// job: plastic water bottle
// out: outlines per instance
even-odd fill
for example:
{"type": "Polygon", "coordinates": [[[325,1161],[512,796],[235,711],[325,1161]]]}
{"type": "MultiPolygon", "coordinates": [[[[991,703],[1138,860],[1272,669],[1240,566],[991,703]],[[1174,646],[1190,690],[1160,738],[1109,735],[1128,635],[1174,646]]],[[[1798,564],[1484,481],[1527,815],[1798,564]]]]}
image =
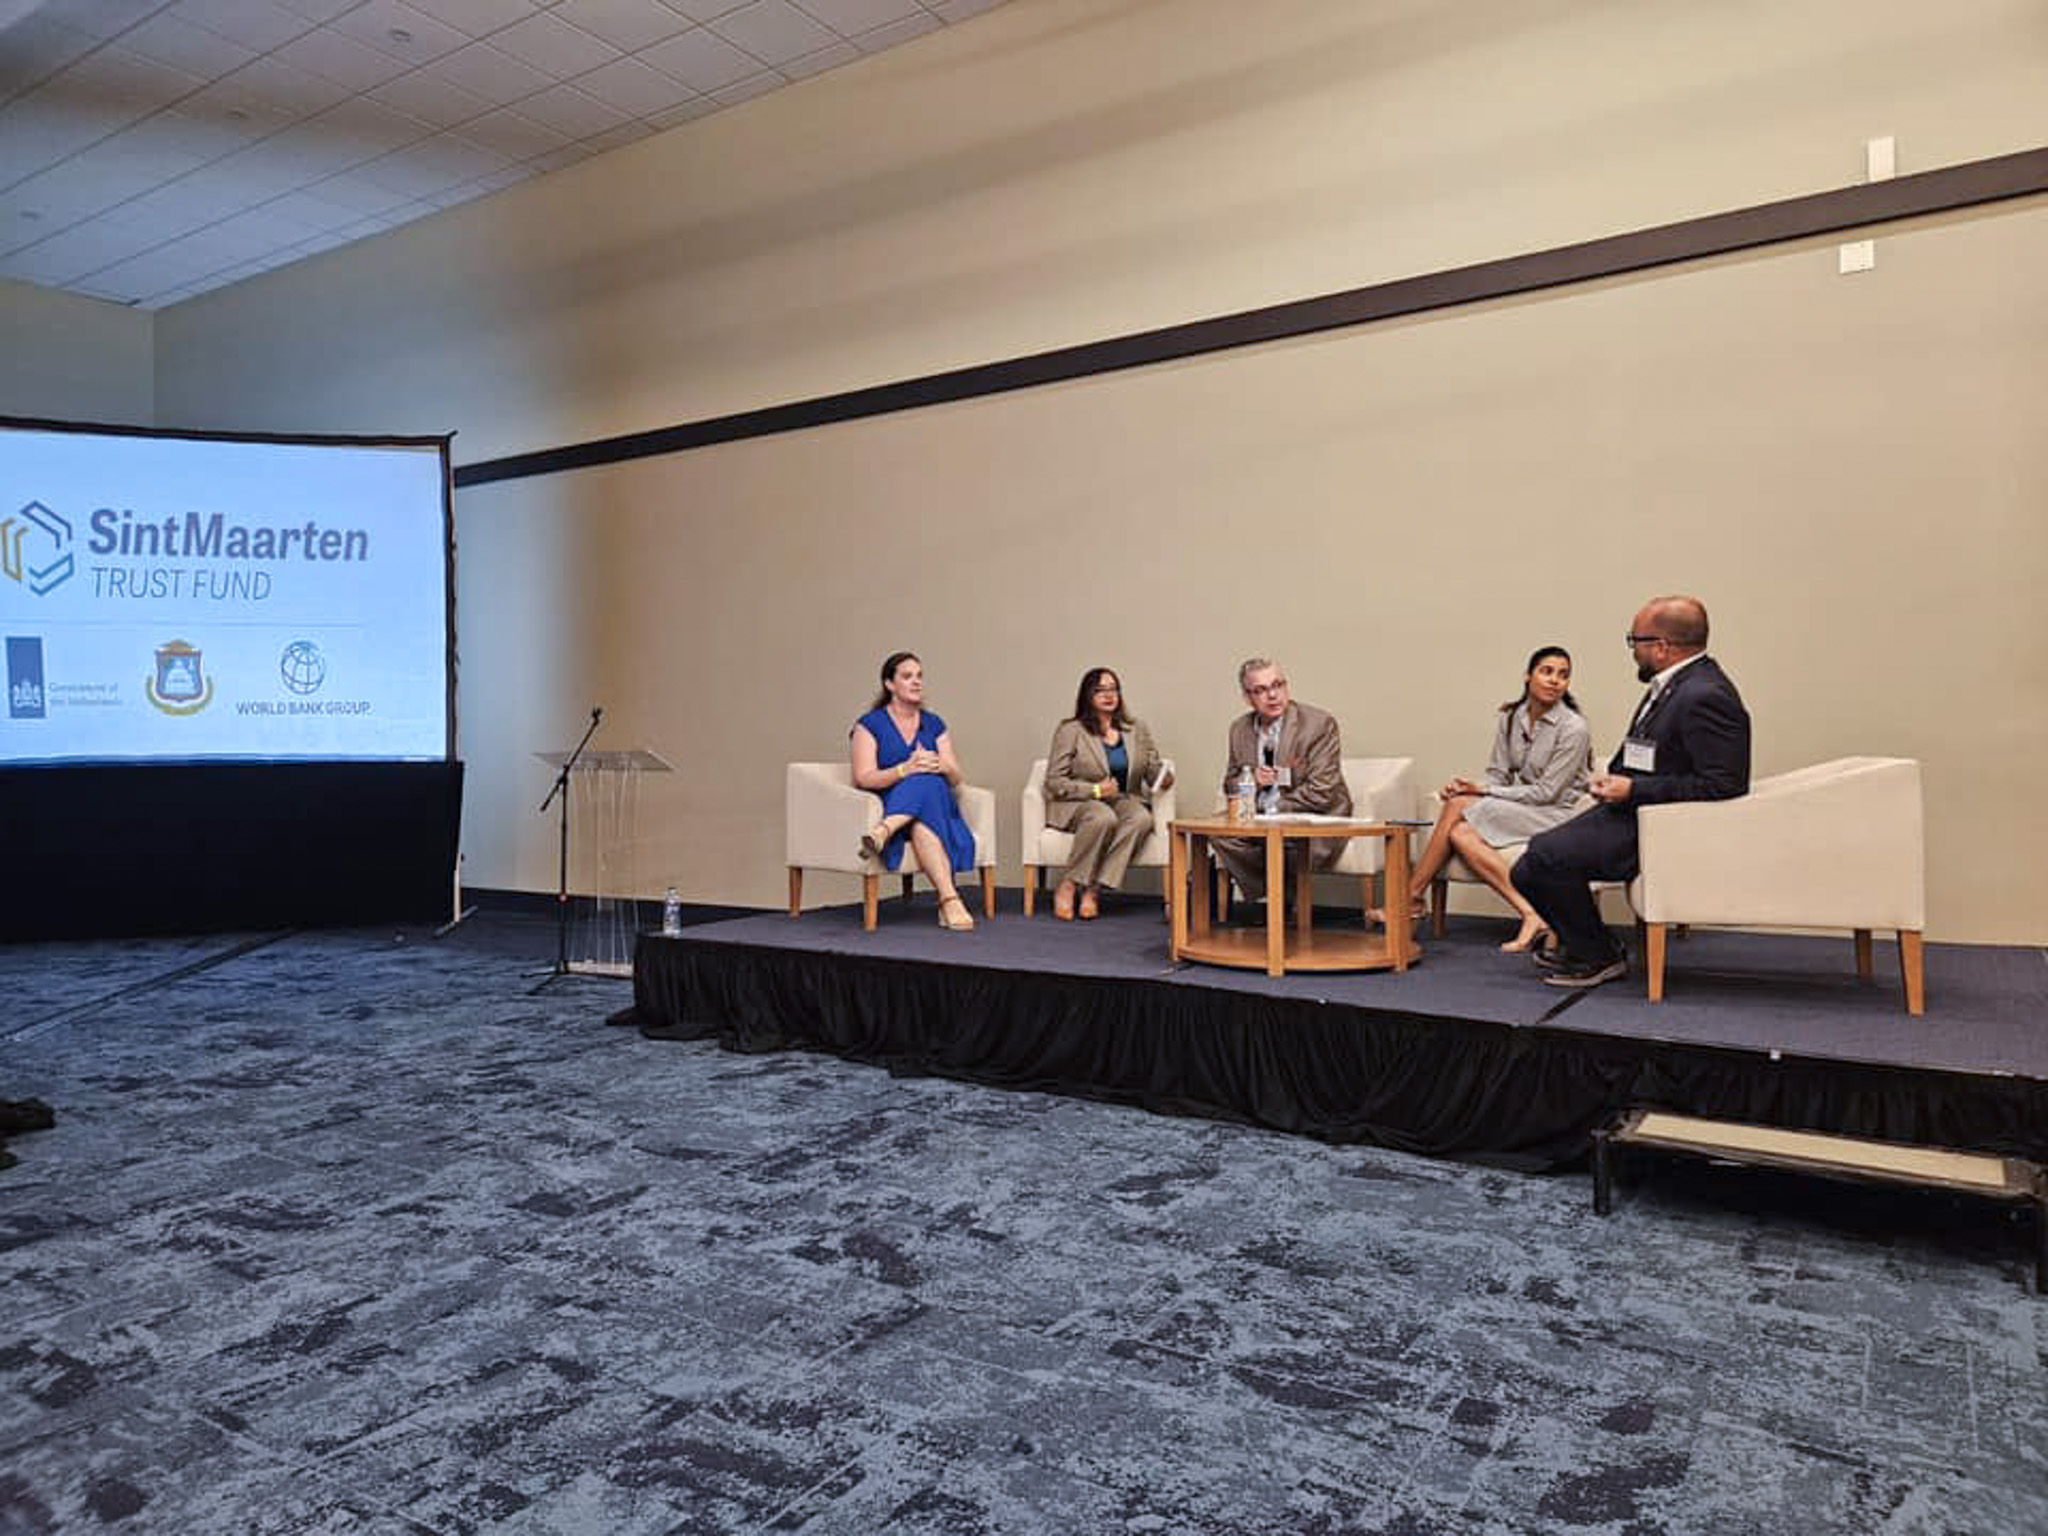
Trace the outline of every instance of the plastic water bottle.
{"type": "Polygon", "coordinates": [[[664,937],[679,937],[681,932],[681,903],[678,889],[672,886],[666,889],[664,900],[661,931],[664,937]]]}
{"type": "Polygon", "coordinates": [[[1243,769],[1232,798],[1230,819],[1247,824],[1256,818],[1257,788],[1252,769],[1248,765],[1243,769]]]}

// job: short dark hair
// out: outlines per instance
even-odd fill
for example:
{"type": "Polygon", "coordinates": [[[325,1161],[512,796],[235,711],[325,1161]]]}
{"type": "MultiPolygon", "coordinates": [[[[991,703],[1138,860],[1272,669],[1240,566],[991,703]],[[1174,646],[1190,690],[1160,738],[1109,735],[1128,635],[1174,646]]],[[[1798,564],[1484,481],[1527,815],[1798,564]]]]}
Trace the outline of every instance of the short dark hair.
{"type": "Polygon", "coordinates": [[[882,686],[876,698],[870,706],[870,710],[883,708],[891,701],[887,686],[900,666],[906,661],[922,661],[915,653],[908,651],[899,651],[891,654],[882,664],[879,673],[882,686]]]}
{"type": "Polygon", "coordinates": [[[1115,723],[1121,726],[1131,723],[1122,698],[1120,676],[1110,667],[1092,667],[1082,674],[1076,695],[1073,719],[1083,724],[1092,732],[1096,732],[1096,716],[1092,704],[1092,696],[1100,678],[1105,675],[1116,681],[1119,695],[1117,707],[1113,717],[1115,723]]]}

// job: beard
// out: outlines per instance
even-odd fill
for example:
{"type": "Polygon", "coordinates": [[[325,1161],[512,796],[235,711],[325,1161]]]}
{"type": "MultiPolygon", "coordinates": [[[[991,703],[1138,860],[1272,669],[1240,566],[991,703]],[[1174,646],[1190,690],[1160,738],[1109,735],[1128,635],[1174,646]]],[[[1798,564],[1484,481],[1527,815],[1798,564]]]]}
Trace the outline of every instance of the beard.
{"type": "Polygon", "coordinates": [[[1656,675],[1658,669],[1647,663],[1637,665],[1637,677],[1640,682],[1649,683],[1656,675]]]}

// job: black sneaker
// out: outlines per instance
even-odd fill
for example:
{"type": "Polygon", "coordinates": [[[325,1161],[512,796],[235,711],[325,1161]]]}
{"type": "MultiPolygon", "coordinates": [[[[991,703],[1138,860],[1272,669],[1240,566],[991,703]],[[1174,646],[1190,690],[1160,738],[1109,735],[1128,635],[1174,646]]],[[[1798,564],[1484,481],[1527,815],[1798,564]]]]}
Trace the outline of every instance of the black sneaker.
{"type": "Polygon", "coordinates": [[[1543,978],[1544,984],[1559,988],[1584,990],[1626,977],[1627,971],[1626,960],[1620,956],[1605,962],[1565,962],[1550,970],[1543,978]]]}

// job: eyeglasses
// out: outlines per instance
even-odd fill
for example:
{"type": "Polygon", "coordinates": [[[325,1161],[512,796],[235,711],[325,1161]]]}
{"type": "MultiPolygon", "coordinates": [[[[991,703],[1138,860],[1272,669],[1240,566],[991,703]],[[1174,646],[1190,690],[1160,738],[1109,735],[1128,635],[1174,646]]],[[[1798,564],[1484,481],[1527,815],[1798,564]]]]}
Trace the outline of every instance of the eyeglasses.
{"type": "Polygon", "coordinates": [[[1246,691],[1253,696],[1267,696],[1276,695],[1286,690],[1287,684],[1286,679],[1277,679],[1267,684],[1249,686],[1246,691]]]}
{"type": "Polygon", "coordinates": [[[1120,696],[1120,689],[1112,685],[1103,685],[1092,690],[1094,696],[1120,696]]]}
{"type": "Polygon", "coordinates": [[[1625,644],[1632,649],[1639,645],[1664,645],[1670,643],[1667,637],[1659,635],[1642,635],[1630,633],[1624,636],[1625,644]]]}

